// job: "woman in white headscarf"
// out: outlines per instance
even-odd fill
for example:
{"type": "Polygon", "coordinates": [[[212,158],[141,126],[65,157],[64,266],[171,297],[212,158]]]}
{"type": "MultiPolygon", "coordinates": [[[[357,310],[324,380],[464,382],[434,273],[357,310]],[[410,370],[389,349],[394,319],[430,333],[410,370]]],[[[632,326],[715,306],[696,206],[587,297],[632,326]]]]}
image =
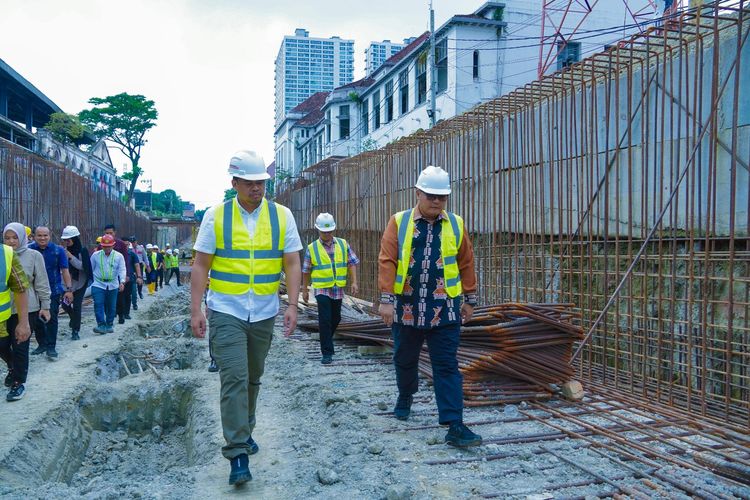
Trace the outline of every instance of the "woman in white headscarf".
{"type": "MultiPolygon", "coordinates": [[[[19,223],[10,223],[3,229],[3,242],[12,248],[23,267],[24,271],[28,278],[30,286],[27,292],[29,321],[33,324],[37,316],[46,322],[50,317],[50,288],[43,255],[39,252],[29,251],[27,247],[28,243],[24,226],[19,223]]],[[[7,329],[8,335],[0,338],[0,357],[7,363],[9,372],[5,379],[5,386],[11,388],[5,400],[14,401],[23,398],[29,363],[29,352],[30,338],[23,342],[15,342],[15,329],[19,322],[15,304],[12,304],[12,316],[7,320],[7,329]]]]}

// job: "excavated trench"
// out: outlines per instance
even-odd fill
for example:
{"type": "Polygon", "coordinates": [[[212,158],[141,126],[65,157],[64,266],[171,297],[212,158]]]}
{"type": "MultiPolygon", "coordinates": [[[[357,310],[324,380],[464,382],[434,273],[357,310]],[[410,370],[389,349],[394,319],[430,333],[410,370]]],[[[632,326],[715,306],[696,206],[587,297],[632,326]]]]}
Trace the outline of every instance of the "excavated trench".
{"type": "Polygon", "coordinates": [[[187,370],[202,365],[201,354],[206,348],[204,344],[191,340],[177,342],[171,339],[159,339],[143,342],[136,342],[129,344],[117,352],[110,353],[98,359],[94,371],[95,378],[99,381],[110,382],[129,376],[151,371],[172,370],[187,370]]]}

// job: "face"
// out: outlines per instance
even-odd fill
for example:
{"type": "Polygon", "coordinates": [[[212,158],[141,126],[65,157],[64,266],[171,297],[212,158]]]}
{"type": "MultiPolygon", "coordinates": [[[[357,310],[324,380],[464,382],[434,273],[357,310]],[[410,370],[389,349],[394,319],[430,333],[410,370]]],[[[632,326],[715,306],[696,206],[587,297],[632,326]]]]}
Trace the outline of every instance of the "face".
{"type": "Polygon", "coordinates": [[[321,240],[322,241],[327,243],[331,241],[333,238],[333,232],[327,232],[319,231],[319,236],[321,240]]]}
{"type": "Polygon", "coordinates": [[[116,233],[115,229],[113,228],[107,228],[106,230],[105,228],[104,234],[107,234],[112,236],[115,237],[116,233]]]}
{"type": "Polygon", "coordinates": [[[426,193],[420,190],[416,190],[419,210],[422,215],[429,219],[435,219],[445,208],[447,204],[448,195],[435,195],[426,193]]]}
{"type": "Polygon", "coordinates": [[[65,247],[69,247],[73,245],[73,243],[72,239],[62,239],[61,241],[65,247]]]}
{"type": "Polygon", "coordinates": [[[34,239],[37,244],[42,248],[46,248],[50,240],[50,230],[46,227],[38,227],[34,233],[34,239]]]}
{"type": "Polygon", "coordinates": [[[4,244],[14,249],[14,250],[18,248],[20,242],[17,235],[14,231],[9,230],[4,233],[3,238],[4,244]]]}
{"type": "Polygon", "coordinates": [[[113,247],[109,246],[110,247],[102,247],[105,253],[105,255],[109,255],[112,251],[113,247]]]}
{"type": "Polygon", "coordinates": [[[255,205],[260,204],[265,193],[265,188],[266,180],[257,180],[253,181],[236,178],[233,178],[232,183],[233,188],[237,191],[239,200],[248,203],[255,205]]]}

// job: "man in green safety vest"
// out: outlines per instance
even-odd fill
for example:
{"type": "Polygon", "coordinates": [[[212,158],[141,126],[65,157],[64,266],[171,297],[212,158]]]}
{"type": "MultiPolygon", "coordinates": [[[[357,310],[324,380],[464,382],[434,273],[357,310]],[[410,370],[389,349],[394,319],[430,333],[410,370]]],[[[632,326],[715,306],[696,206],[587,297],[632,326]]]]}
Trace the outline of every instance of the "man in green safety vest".
{"type": "Polygon", "coordinates": [[[220,404],[225,445],[222,449],[223,456],[231,461],[229,484],[239,485],[252,479],[248,464],[248,455],[257,453],[258,447],[252,436],[256,420],[256,403],[266,357],[272,340],[275,318],[279,310],[279,289],[282,269],[285,273],[290,306],[284,314],[284,333],[289,336],[296,327],[301,271],[299,253],[302,246],[293,215],[289,209],[265,198],[265,183],[269,176],[261,156],[252,151],[240,151],[231,158],[228,172],[232,177],[232,185],[238,196],[208,210],[204,215],[194,247],[196,253],[191,275],[191,326],[196,337],[203,338],[206,332],[206,317],[202,310],[203,298],[210,271],[210,283],[206,301],[212,354],[219,368],[221,387],[220,404]]]}
{"type": "Polygon", "coordinates": [[[352,294],[357,295],[358,289],[356,266],[360,263],[348,242],[333,235],[336,228],[334,217],[328,213],[321,213],[316,218],[315,227],[319,232],[319,238],[308,246],[302,267],[303,279],[302,299],[307,303],[309,299],[309,284],[312,283],[317,304],[320,342],[322,356],[321,364],[330,364],[334,353],[333,336],[341,318],[341,310],[346,284],[350,281],[352,294]]]}
{"type": "Polygon", "coordinates": [[[379,312],[387,326],[391,326],[394,343],[394,362],[399,393],[394,412],[396,419],[405,420],[409,417],[414,394],[418,389],[418,370],[420,351],[426,339],[429,351],[440,424],[450,426],[445,440],[448,444],[460,447],[481,445],[481,437],[470,430],[463,423],[463,401],[462,376],[458,369],[457,354],[461,323],[470,320],[477,301],[473,249],[460,216],[444,210],[451,190],[449,174],[440,167],[429,166],[421,172],[415,185],[417,203],[415,207],[398,213],[391,217],[381,241],[378,282],[381,293],[379,312]]]}

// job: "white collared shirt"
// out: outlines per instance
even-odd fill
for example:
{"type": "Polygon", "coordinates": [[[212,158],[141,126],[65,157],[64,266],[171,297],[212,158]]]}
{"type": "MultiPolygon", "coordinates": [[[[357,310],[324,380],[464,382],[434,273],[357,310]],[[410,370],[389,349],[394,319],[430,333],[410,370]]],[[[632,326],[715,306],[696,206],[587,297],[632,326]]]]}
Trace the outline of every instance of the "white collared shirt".
{"type": "MultiPolygon", "coordinates": [[[[253,322],[261,321],[277,315],[279,310],[279,301],[278,294],[262,295],[256,295],[251,288],[247,293],[239,295],[226,294],[212,290],[208,290],[207,303],[208,308],[214,311],[229,314],[244,321],[253,322]]],[[[214,225],[216,207],[212,207],[205,212],[193,249],[199,252],[210,254],[215,254],[216,248],[214,225]]],[[[299,252],[303,247],[292,212],[286,207],[279,205],[286,215],[286,229],[283,248],[285,254],[299,252]]],[[[250,235],[254,235],[260,212],[261,205],[252,212],[248,212],[238,202],[241,218],[250,235]]]]}

